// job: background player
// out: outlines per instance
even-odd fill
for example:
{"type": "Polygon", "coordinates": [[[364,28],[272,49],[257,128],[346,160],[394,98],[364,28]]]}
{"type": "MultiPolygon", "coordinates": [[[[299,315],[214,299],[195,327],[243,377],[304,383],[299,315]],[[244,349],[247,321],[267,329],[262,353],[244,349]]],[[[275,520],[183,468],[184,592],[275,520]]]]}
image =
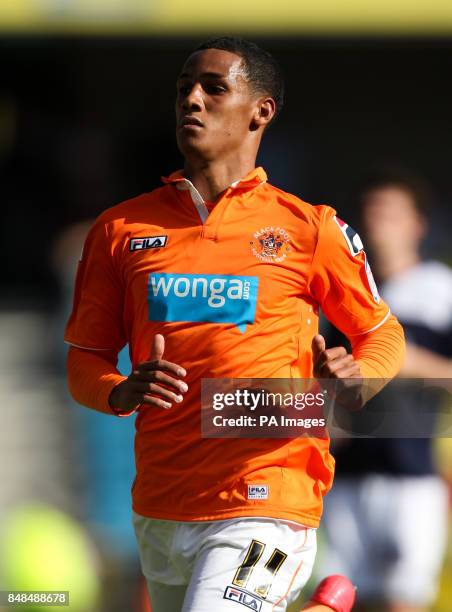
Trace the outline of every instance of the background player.
{"type": "MultiPolygon", "coordinates": [[[[390,438],[374,440],[353,439],[335,451],[337,474],[334,488],[326,504],[325,521],[329,543],[324,570],[346,571],[358,587],[359,602],[382,609],[409,612],[428,609],[435,597],[439,573],[446,542],[447,520],[447,488],[437,473],[434,460],[432,440],[435,424],[435,406],[439,406],[440,395],[424,392],[421,398],[415,390],[403,394],[389,388],[373,400],[371,408],[383,402],[396,413],[402,413],[405,406],[418,409],[425,407],[424,415],[431,414],[431,423],[423,438],[390,438]]],[[[401,371],[401,377],[444,379],[445,386],[450,388],[452,373],[452,272],[445,264],[435,261],[423,261],[419,250],[427,230],[427,214],[430,202],[429,191],[419,179],[403,171],[388,168],[370,177],[364,186],[361,195],[363,229],[370,249],[374,268],[381,283],[382,294],[404,326],[407,339],[406,361],[401,371]]]]}
{"type": "Polygon", "coordinates": [[[232,604],[282,612],[301,590],[311,571],[315,555],[315,535],[322,509],[322,498],[332,485],[333,465],[326,438],[271,439],[200,439],[200,384],[202,378],[300,378],[315,375],[334,378],[393,377],[402,360],[404,342],[401,327],[374,290],[359,237],[326,206],[314,207],[268,184],[264,170],[254,166],[262,135],[282,107],[283,87],[279,69],[270,55],[243,39],[220,38],[202,45],[187,60],[177,82],[177,141],[185,161],[184,169],[165,179],[165,186],[108,210],[98,218],[87,239],[77,277],[73,312],[67,327],[69,385],[75,400],[100,411],[125,416],[138,409],[136,446],[137,475],[133,488],[134,523],[139,543],[141,560],[155,610],[230,610],[232,604]],[[353,342],[353,354],[338,346],[329,350],[317,332],[318,305],[353,342]],[[117,353],[128,341],[134,372],[125,379],[116,369],[117,353]]]}

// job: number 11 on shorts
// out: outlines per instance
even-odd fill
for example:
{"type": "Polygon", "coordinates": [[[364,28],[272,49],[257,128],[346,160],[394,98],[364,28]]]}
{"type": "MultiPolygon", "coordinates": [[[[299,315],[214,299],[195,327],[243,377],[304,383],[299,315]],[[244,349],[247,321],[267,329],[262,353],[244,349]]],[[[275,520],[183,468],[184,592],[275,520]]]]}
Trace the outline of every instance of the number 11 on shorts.
{"type": "MultiPolygon", "coordinates": [[[[265,544],[253,539],[248,548],[243,562],[236,571],[232,584],[238,587],[245,588],[256,565],[262,556],[266,546],[265,544]]],[[[276,574],[287,557],[287,555],[279,549],[275,548],[263,569],[263,573],[262,582],[253,591],[263,599],[267,597],[273,581],[276,574]]]]}

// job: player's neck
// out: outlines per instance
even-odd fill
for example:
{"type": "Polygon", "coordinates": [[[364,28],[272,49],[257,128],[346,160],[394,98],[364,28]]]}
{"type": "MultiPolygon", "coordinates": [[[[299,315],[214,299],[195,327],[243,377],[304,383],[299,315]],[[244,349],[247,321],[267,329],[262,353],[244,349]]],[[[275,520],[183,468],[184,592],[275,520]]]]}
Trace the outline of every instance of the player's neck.
{"type": "Polygon", "coordinates": [[[239,155],[235,154],[229,158],[212,161],[200,160],[186,160],[184,171],[186,177],[189,178],[205,201],[215,202],[221,195],[232,183],[241,179],[255,168],[255,156],[245,156],[241,159],[239,155]]]}
{"type": "Polygon", "coordinates": [[[420,257],[418,251],[412,251],[392,253],[385,251],[374,257],[373,262],[373,267],[377,276],[381,280],[388,280],[393,277],[404,272],[414,266],[420,261],[420,257]]]}

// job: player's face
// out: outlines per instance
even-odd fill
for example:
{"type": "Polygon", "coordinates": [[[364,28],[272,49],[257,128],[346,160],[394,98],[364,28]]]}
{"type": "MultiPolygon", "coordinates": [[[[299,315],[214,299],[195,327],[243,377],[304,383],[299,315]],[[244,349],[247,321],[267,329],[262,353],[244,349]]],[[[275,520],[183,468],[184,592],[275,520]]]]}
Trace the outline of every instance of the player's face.
{"type": "Polygon", "coordinates": [[[401,251],[406,249],[417,250],[425,232],[425,224],[415,207],[410,194],[401,188],[394,186],[388,186],[369,191],[363,199],[363,212],[362,216],[366,243],[373,250],[388,250],[388,252],[401,251]]]}
{"type": "Polygon", "coordinates": [[[256,96],[253,96],[245,77],[241,58],[233,53],[215,49],[209,49],[193,53],[186,62],[177,81],[176,116],[177,123],[176,132],[178,147],[185,157],[195,154],[208,162],[240,150],[247,138],[251,133],[252,118],[256,108],[256,96]]]}

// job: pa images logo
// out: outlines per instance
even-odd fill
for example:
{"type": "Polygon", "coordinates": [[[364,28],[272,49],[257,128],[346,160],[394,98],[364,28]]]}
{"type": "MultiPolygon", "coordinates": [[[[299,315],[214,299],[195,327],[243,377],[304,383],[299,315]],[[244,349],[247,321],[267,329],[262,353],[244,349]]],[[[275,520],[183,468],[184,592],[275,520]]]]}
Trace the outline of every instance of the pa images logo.
{"type": "Polygon", "coordinates": [[[278,263],[283,261],[291,250],[290,244],[290,238],[288,234],[283,228],[277,227],[266,227],[255,232],[253,236],[254,240],[250,242],[252,253],[261,261],[267,263],[278,263]]]}

